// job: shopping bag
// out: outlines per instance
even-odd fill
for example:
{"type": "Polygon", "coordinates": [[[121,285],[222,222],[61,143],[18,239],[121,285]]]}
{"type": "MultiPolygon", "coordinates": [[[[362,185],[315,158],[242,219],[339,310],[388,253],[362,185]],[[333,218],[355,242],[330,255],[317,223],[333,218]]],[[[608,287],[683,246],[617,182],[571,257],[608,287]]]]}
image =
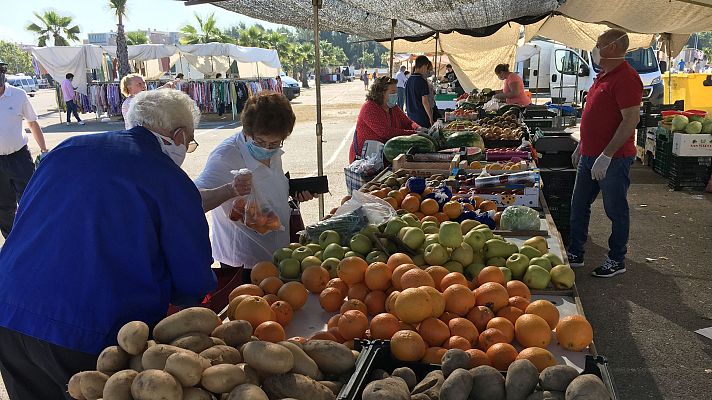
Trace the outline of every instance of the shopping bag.
{"type": "MultiPolygon", "coordinates": [[[[253,182],[250,193],[245,196],[238,196],[233,202],[233,206],[230,213],[229,218],[238,223],[242,223],[249,228],[263,235],[275,231],[284,231],[285,228],[280,220],[278,215],[266,199],[262,198],[257,190],[253,182]]],[[[237,171],[232,171],[234,175],[245,174],[251,174],[250,170],[244,169],[237,171]]]]}
{"type": "Polygon", "coordinates": [[[305,228],[304,222],[300,210],[299,203],[295,200],[290,198],[289,202],[290,208],[290,243],[299,243],[299,232],[303,231],[305,228]]]}

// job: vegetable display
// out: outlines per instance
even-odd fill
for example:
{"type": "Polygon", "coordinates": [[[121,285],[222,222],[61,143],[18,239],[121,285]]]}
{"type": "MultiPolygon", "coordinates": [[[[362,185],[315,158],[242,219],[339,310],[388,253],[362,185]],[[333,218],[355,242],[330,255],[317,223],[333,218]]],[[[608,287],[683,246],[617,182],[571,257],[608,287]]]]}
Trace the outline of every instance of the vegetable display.
{"type": "Polygon", "coordinates": [[[539,213],[534,209],[524,206],[509,206],[501,213],[500,225],[503,229],[515,231],[536,230],[540,229],[540,224],[539,213]]]}

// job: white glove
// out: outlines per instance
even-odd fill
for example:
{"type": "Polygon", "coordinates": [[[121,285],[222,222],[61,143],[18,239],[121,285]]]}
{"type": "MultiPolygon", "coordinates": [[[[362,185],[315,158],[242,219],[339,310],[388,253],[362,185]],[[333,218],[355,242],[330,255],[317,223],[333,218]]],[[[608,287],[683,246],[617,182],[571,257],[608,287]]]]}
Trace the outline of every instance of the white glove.
{"type": "Polygon", "coordinates": [[[428,128],[419,126],[416,130],[417,133],[420,134],[428,134],[429,130],[428,128]]]}
{"type": "Polygon", "coordinates": [[[602,181],[606,177],[606,173],[609,166],[612,160],[612,158],[602,153],[595,161],[591,170],[591,175],[594,180],[602,181]]]}
{"type": "Polygon", "coordinates": [[[574,168],[578,168],[578,165],[581,157],[580,150],[580,144],[577,144],[577,146],[573,153],[572,154],[571,158],[572,164],[574,168]]]}

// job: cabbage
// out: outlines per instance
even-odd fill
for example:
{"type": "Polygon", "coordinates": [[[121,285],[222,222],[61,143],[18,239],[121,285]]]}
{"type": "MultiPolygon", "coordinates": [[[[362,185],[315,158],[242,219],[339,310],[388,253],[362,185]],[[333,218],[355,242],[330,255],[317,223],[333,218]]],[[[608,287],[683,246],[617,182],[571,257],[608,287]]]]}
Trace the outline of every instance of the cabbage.
{"type": "Polygon", "coordinates": [[[693,121],[688,124],[685,129],[685,132],[689,134],[697,134],[701,133],[703,127],[701,122],[697,121],[693,121]]]}
{"type": "Polygon", "coordinates": [[[702,133],[708,134],[712,134],[712,120],[704,120],[702,124],[702,133]]]}
{"type": "Polygon", "coordinates": [[[540,230],[540,220],[538,211],[525,206],[508,206],[502,213],[500,221],[500,225],[502,229],[514,231],[531,230],[540,230]]]}
{"type": "Polygon", "coordinates": [[[684,131],[689,121],[687,117],[682,115],[676,115],[673,119],[671,124],[672,126],[672,130],[675,131],[684,131]]]}

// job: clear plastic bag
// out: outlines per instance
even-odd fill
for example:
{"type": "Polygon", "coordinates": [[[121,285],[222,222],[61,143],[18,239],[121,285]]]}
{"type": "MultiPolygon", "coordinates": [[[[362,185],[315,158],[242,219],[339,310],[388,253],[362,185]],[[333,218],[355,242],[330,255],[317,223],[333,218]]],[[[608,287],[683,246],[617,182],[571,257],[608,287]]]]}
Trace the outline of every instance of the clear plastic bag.
{"type": "Polygon", "coordinates": [[[525,206],[508,206],[502,213],[500,221],[500,226],[506,230],[517,231],[540,230],[540,220],[538,211],[525,206]]]}
{"type": "Polygon", "coordinates": [[[337,209],[334,215],[337,216],[348,213],[360,208],[362,209],[362,213],[366,216],[368,223],[378,225],[388,220],[397,215],[396,211],[385,201],[375,196],[359,191],[354,191],[351,198],[337,209]]]}
{"type": "MultiPolygon", "coordinates": [[[[233,202],[233,206],[230,213],[229,218],[234,221],[242,223],[249,228],[263,235],[275,231],[284,231],[285,227],[280,220],[278,215],[268,202],[261,198],[253,183],[250,194],[237,197],[233,202]]],[[[233,175],[247,174],[251,174],[250,170],[244,169],[237,171],[232,171],[233,175]]]]}

